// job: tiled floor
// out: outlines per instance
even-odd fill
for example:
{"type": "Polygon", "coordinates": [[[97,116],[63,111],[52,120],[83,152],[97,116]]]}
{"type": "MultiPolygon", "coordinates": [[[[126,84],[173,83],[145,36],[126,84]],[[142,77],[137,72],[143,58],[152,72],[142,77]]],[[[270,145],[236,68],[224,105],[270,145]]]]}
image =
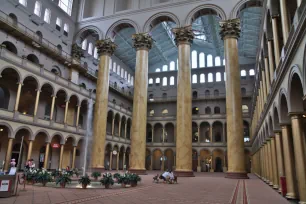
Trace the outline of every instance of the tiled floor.
{"type": "Polygon", "coordinates": [[[24,192],[20,186],[18,196],[0,199],[0,204],[36,204],[63,203],[106,204],[151,204],[155,203],[162,204],[180,203],[185,204],[189,203],[220,204],[232,203],[232,199],[236,198],[236,203],[247,203],[262,204],[284,204],[288,202],[275,191],[263,182],[253,175],[250,175],[250,179],[238,184],[238,180],[225,179],[223,173],[195,173],[196,176],[192,178],[178,178],[178,184],[171,185],[159,183],[157,184],[152,182],[152,176],[158,172],[149,172],[147,176],[142,176],[142,181],[136,188],[123,188],[115,187],[112,189],[90,189],[86,190],[80,189],[66,189],[42,187],[38,187],[27,185],[24,192]],[[235,189],[237,189],[237,195],[235,198],[235,189]],[[243,201],[243,192],[245,192],[244,202],[243,201]]]}

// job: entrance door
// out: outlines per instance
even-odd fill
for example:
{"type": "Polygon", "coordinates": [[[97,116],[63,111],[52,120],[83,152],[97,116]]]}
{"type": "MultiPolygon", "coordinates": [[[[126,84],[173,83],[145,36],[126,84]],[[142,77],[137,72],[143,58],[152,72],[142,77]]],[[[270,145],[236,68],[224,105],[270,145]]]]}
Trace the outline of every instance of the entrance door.
{"type": "Polygon", "coordinates": [[[222,161],[220,157],[217,157],[215,162],[216,164],[215,172],[223,172],[222,165],[222,161]]]}

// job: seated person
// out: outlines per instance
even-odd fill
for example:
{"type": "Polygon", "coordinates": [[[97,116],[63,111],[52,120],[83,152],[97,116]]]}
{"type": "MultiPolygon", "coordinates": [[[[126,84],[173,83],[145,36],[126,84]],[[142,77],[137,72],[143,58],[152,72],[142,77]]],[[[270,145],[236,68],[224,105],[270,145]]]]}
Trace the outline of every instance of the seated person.
{"type": "Polygon", "coordinates": [[[160,179],[163,179],[165,182],[167,179],[168,176],[169,178],[169,173],[170,172],[166,171],[160,176],[160,179]]]}

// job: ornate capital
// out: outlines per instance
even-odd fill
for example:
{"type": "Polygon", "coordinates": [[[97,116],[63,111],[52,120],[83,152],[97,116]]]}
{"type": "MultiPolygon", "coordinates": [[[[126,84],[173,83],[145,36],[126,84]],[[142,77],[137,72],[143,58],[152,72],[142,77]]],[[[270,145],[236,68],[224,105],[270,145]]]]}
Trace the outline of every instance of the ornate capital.
{"type": "Polygon", "coordinates": [[[190,43],[190,44],[192,43],[194,38],[194,34],[192,30],[192,26],[191,25],[189,26],[177,28],[173,28],[172,31],[175,37],[175,41],[177,45],[180,43],[190,43]]]}
{"type": "Polygon", "coordinates": [[[147,33],[136,33],[138,34],[134,34],[132,35],[132,39],[134,42],[134,47],[136,50],[139,49],[143,48],[147,49],[151,49],[152,48],[153,40],[151,36],[147,33]]]}
{"type": "Polygon", "coordinates": [[[219,23],[220,27],[220,35],[222,40],[227,37],[236,38],[238,39],[240,36],[241,29],[240,24],[240,19],[236,18],[237,19],[232,19],[224,21],[222,21],[219,23]]]}
{"type": "Polygon", "coordinates": [[[72,52],[72,57],[77,59],[79,60],[83,57],[84,57],[82,48],[75,43],[75,44],[72,45],[72,49],[71,54],[72,52]]]}
{"type": "Polygon", "coordinates": [[[113,55],[113,54],[115,51],[117,47],[117,45],[109,39],[104,39],[106,40],[98,40],[96,43],[96,45],[98,52],[99,55],[107,54],[108,55],[113,55]]]}

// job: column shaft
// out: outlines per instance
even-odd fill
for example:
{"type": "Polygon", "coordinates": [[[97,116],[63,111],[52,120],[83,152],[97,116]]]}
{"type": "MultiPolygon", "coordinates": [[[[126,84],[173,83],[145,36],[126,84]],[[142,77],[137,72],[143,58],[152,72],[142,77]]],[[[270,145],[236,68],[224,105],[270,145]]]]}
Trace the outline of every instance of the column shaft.
{"type": "Polygon", "coordinates": [[[37,90],[36,101],[35,100],[34,114],[34,118],[37,114],[38,107],[40,95],[40,90],[37,90]]]}
{"type": "Polygon", "coordinates": [[[9,138],[8,143],[8,147],[7,149],[5,163],[4,168],[4,172],[7,172],[9,169],[10,163],[12,152],[13,140],[14,140],[13,138],[9,138]]]}
{"type": "Polygon", "coordinates": [[[76,127],[80,126],[79,125],[79,121],[80,111],[81,106],[79,104],[77,107],[77,114],[76,123],[76,127]]]}
{"type": "Polygon", "coordinates": [[[277,169],[277,165],[276,150],[275,138],[273,136],[271,139],[271,145],[272,161],[273,177],[273,187],[274,189],[278,189],[279,185],[279,178],[277,169]]]}
{"type": "Polygon", "coordinates": [[[73,147],[73,152],[72,163],[71,168],[74,169],[75,167],[76,151],[76,146],[73,147]]]}
{"type": "Polygon", "coordinates": [[[126,153],[124,151],[123,156],[123,168],[125,171],[124,166],[126,162],[126,153]]]}
{"type": "Polygon", "coordinates": [[[29,141],[28,147],[27,160],[31,159],[32,149],[33,145],[33,141],[29,141]]]}
{"type": "Polygon", "coordinates": [[[164,155],[162,155],[162,159],[161,170],[164,171],[165,171],[165,164],[164,157],[165,159],[164,155]]]}
{"type": "Polygon", "coordinates": [[[286,44],[289,34],[289,26],[287,10],[286,1],[288,0],[280,0],[280,4],[281,18],[282,25],[283,37],[284,44],[286,44]]]}
{"type": "Polygon", "coordinates": [[[286,197],[289,199],[297,199],[297,196],[295,186],[294,169],[295,165],[294,162],[293,149],[293,145],[291,139],[290,130],[290,126],[288,125],[283,125],[282,128],[283,149],[284,151],[284,161],[286,180],[287,188],[287,192],[286,197]]]}
{"type": "Polygon", "coordinates": [[[274,53],[276,68],[277,70],[280,60],[280,54],[279,37],[278,30],[277,25],[278,27],[277,23],[277,19],[275,18],[276,17],[272,18],[272,25],[273,35],[274,49],[274,53]]]}
{"type": "MultiPolygon", "coordinates": [[[[283,155],[283,151],[282,144],[281,134],[280,132],[276,132],[275,135],[276,149],[277,161],[278,177],[279,175],[278,179],[279,184],[280,184],[280,178],[281,177],[285,176],[284,171],[283,155]]],[[[279,192],[281,192],[282,188],[281,190],[281,185],[280,185],[279,186],[279,192]]]]}
{"type": "Polygon", "coordinates": [[[263,90],[264,100],[266,103],[267,99],[267,84],[266,83],[264,70],[262,70],[262,76],[263,90]]]}
{"type": "Polygon", "coordinates": [[[69,101],[66,101],[65,110],[64,120],[64,124],[67,124],[67,116],[69,104],[69,101]]]}
{"type": "Polygon", "coordinates": [[[305,145],[304,141],[303,124],[301,115],[293,115],[292,117],[291,115],[292,131],[293,143],[294,145],[295,167],[297,179],[298,188],[299,196],[300,203],[306,203],[306,166],[305,149],[304,145],[305,145]]]}
{"type": "Polygon", "coordinates": [[[269,174],[270,176],[269,181],[270,179],[269,185],[272,186],[273,186],[274,182],[273,184],[274,173],[273,175],[274,172],[273,171],[272,156],[272,151],[271,142],[271,138],[268,142],[268,154],[269,170],[269,174]]]}
{"type": "Polygon", "coordinates": [[[114,132],[115,124],[115,119],[113,117],[112,122],[112,130],[111,135],[114,136],[114,132]]]}
{"type": "Polygon", "coordinates": [[[49,157],[49,153],[50,143],[48,143],[47,142],[45,151],[44,164],[44,169],[47,169],[48,167],[49,160],[48,157],[49,157]]]}
{"type": "Polygon", "coordinates": [[[270,39],[268,42],[268,48],[269,62],[269,66],[270,80],[271,84],[272,84],[274,77],[274,59],[272,47],[272,42],[270,39]]]}
{"type": "MultiPolygon", "coordinates": [[[[54,120],[53,119],[53,117],[55,102],[56,96],[52,96],[52,101],[51,108],[50,117],[50,121],[54,120]]],[[[56,121],[56,118],[55,119],[56,121]]]]}
{"type": "Polygon", "coordinates": [[[18,83],[18,86],[16,98],[15,106],[14,110],[17,111],[18,111],[19,104],[21,91],[22,85],[21,83],[18,83]]]}
{"type": "Polygon", "coordinates": [[[110,159],[109,170],[112,170],[112,160],[113,154],[111,149],[110,154],[110,159]]]}
{"type": "Polygon", "coordinates": [[[116,169],[118,172],[119,168],[119,161],[120,155],[119,157],[120,153],[118,151],[117,153],[117,160],[116,169]]]}
{"type": "Polygon", "coordinates": [[[267,87],[267,95],[269,94],[271,86],[269,71],[269,66],[268,59],[266,56],[264,60],[265,66],[265,75],[267,87]]]}
{"type": "Polygon", "coordinates": [[[63,153],[64,151],[64,146],[65,145],[61,144],[60,153],[59,165],[59,169],[62,169],[63,153]]]}

